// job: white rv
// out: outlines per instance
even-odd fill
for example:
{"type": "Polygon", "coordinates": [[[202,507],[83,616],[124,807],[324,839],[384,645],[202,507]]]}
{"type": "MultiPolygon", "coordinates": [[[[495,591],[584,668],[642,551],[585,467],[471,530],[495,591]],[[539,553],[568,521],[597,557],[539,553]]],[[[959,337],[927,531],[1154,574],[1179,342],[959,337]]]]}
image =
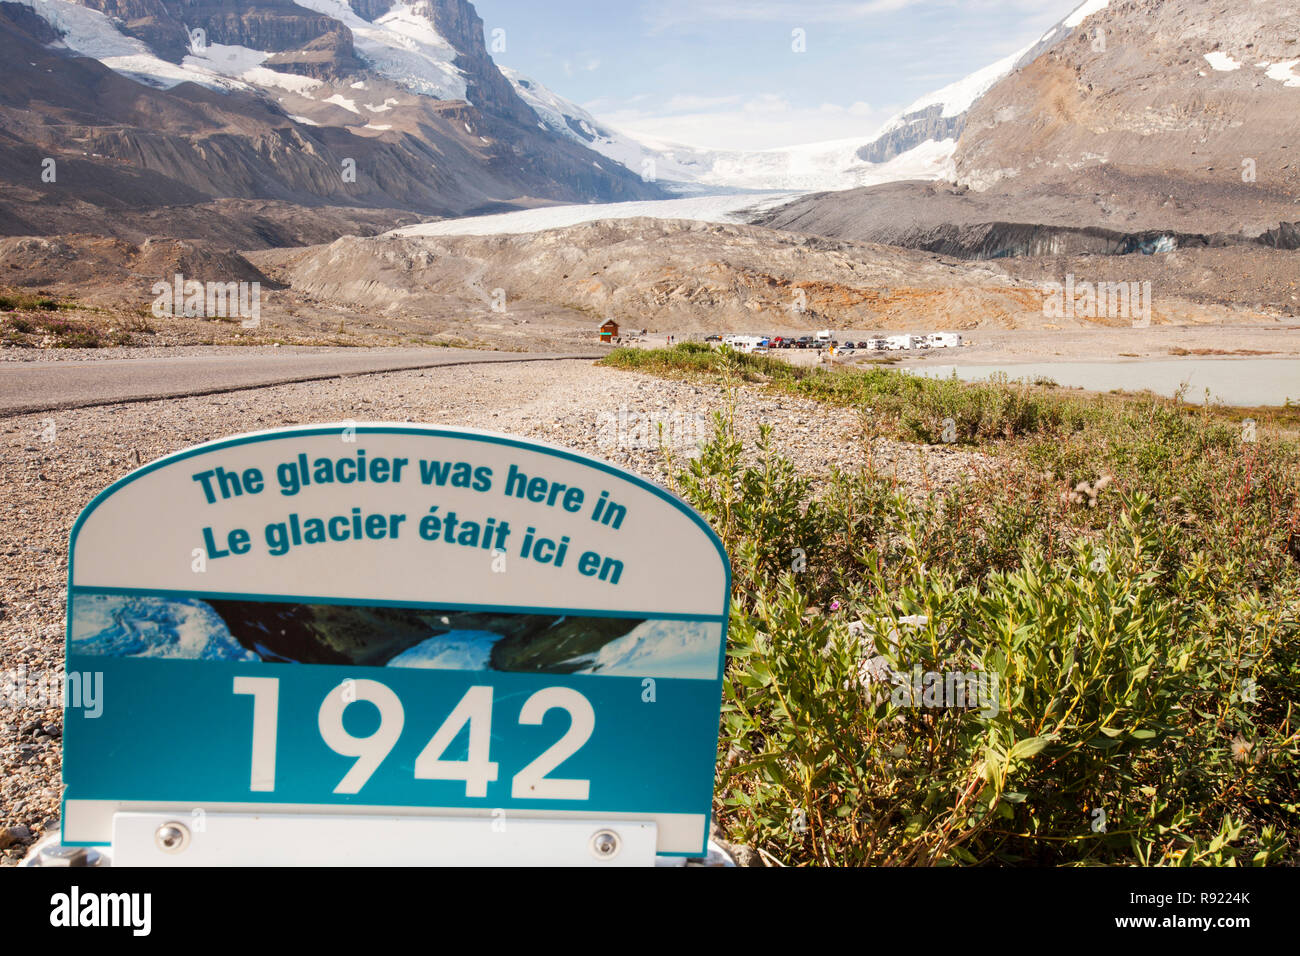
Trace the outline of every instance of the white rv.
{"type": "Polygon", "coordinates": [[[962,336],[957,333],[935,333],[926,337],[930,348],[956,348],[962,346],[962,336]]]}
{"type": "Polygon", "coordinates": [[[741,335],[731,336],[730,345],[735,349],[742,352],[751,353],[757,350],[765,348],[768,341],[767,337],[741,335]]]}
{"type": "Polygon", "coordinates": [[[867,339],[862,348],[873,351],[882,351],[887,349],[888,345],[886,339],[877,337],[867,339]]]}
{"type": "Polygon", "coordinates": [[[885,340],[885,348],[888,350],[907,350],[911,348],[912,335],[896,335],[890,336],[885,340]]]}

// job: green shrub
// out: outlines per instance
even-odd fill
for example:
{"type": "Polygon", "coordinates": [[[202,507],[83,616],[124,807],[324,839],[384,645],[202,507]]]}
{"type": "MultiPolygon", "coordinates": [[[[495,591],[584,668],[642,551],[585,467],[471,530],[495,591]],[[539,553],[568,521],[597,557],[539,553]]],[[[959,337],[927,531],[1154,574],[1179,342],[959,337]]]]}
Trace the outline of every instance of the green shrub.
{"type": "Polygon", "coordinates": [[[1286,837],[1298,812],[1300,742],[1292,715],[1300,684],[1300,568],[1286,555],[1283,516],[1299,515],[1295,447],[1268,443],[1246,448],[1226,440],[1220,424],[1162,410],[1135,419],[1123,406],[1099,409],[1063,445],[1061,462],[1090,451],[1093,472],[1108,468],[1124,479],[1092,507],[1060,497],[1061,483],[1036,466],[971,483],[950,495],[910,501],[874,474],[832,475],[820,493],[772,448],[764,429],[756,463],[748,466],[729,419],[720,416],[714,438],[676,481],[680,490],[718,529],[734,561],[735,588],[721,733],[717,817],[727,836],[789,864],[1206,864],[1298,862],[1296,845],[1286,837]],[[897,678],[919,672],[968,675],[996,692],[980,706],[918,707],[897,678]],[[1162,501],[1147,490],[1161,474],[1183,487],[1183,498],[1162,501]]]}
{"type": "Polygon", "coordinates": [[[702,354],[711,352],[712,350],[708,344],[700,342],[686,341],[673,346],[680,352],[684,354],[702,354]]]}

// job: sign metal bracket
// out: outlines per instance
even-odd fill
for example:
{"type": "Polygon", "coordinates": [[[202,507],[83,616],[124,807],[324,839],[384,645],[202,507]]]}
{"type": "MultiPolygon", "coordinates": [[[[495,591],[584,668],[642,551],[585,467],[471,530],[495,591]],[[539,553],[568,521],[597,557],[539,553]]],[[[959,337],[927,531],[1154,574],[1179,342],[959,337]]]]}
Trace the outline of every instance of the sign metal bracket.
{"type": "Polygon", "coordinates": [[[647,821],[397,816],[207,812],[198,821],[168,811],[131,811],[114,813],[111,858],[115,866],[432,866],[654,866],[657,826],[647,821]]]}

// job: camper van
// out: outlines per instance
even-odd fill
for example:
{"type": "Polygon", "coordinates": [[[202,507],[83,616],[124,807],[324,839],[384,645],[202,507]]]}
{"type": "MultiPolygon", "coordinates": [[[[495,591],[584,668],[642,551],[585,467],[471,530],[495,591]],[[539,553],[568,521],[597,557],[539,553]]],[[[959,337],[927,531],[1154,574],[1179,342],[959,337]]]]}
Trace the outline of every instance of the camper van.
{"type": "Polygon", "coordinates": [[[885,341],[885,348],[888,350],[907,350],[911,348],[911,342],[912,336],[906,335],[889,336],[885,341]]]}
{"type": "Polygon", "coordinates": [[[769,341],[768,337],[741,335],[731,336],[729,344],[736,350],[747,353],[751,353],[767,347],[769,341]]]}
{"type": "Polygon", "coordinates": [[[865,341],[860,347],[872,351],[882,351],[887,349],[888,345],[886,338],[874,337],[865,341]]]}
{"type": "Polygon", "coordinates": [[[955,333],[934,333],[926,337],[930,348],[956,348],[962,346],[962,335],[955,333]]]}

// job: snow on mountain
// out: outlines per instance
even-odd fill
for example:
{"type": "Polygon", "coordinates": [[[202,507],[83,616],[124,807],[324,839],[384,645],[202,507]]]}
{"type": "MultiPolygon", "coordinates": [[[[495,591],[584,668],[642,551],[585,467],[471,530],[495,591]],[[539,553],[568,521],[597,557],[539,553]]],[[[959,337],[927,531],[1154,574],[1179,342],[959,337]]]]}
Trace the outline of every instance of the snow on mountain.
{"type": "MultiPolygon", "coordinates": [[[[690,183],[697,182],[698,172],[689,159],[684,163],[678,161],[672,149],[660,149],[606,126],[581,107],[555,93],[536,80],[508,67],[499,66],[500,71],[510,82],[519,96],[539,117],[539,126],[583,145],[618,163],[648,180],[662,181],[680,191],[687,191],[690,183]]],[[[683,146],[683,152],[692,154],[700,152],[683,146]]]]}
{"type": "Polygon", "coordinates": [[[1083,4],[1045,33],[1036,46],[1031,56],[1027,56],[1026,62],[1050,46],[1068,37],[1071,32],[1078,27],[1089,17],[1109,7],[1109,0],[1086,0],[1083,4]]]}
{"type": "Polygon", "coordinates": [[[946,175],[955,144],[953,140],[927,141],[883,163],[865,162],[857,156],[865,140],[857,138],[760,151],[716,152],[709,154],[709,168],[696,179],[699,184],[759,190],[822,191],[846,189],[905,179],[937,179],[946,175]]]}
{"type": "Polygon", "coordinates": [[[1300,59],[1271,64],[1261,64],[1265,68],[1267,77],[1279,82],[1288,87],[1300,87],[1300,59]]]}
{"type": "Polygon", "coordinates": [[[1020,59],[1036,44],[1031,44],[964,78],[919,99],[883,127],[882,132],[889,130],[893,125],[902,123],[905,116],[917,113],[936,105],[942,106],[942,117],[955,117],[966,112],[975,101],[1015,68],[1020,59]]]}
{"type": "MultiPolygon", "coordinates": [[[[70,0],[20,0],[63,34],[60,44],[78,54],[99,60],[106,66],[133,79],[166,89],[188,81],[217,90],[267,87],[304,93],[321,84],[316,81],[260,66],[272,54],[245,47],[212,43],[191,50],[179,66],[155,55],[144,42],[122,33],[112,19],[100,12],[70,0]]],[[[445,100],[466,99],[467,85],[463,73],[453,64],[458,53],[414,3],[398,3],[373,23],[360,18],[344,0],[302,0],[297,5],[340,21],[352,32],[355,47],[377,73],[417,93],[445,100]]]]}
{"type": "Polygon", "coordinates": [[[324,85],[322,81],[296,74],[287,73],[258,66],[239,74],[240,79],[252,85],[268,89],[277,89],[309,97],[313,91],[324,85]]]}
{"type": "Polygon", "coordinates": [[[589,143],[598,139],[619,140],[635,151],[640,152],[640,144],[626,137],[603,128],[591,114],[554,93],[535,80],[507,67],[499,66],[500,70],[512,84],[519,95],[537,114],[543,125],[555,132],[589,143]]]}
{"type": "Polygon", "coordinates": [[[1080,25],[1088,17],[1109,6],[1109,0],[1087,0],[1063,21],[1063,26],[1072,29],[1080,25]]]}
{"type": "Polygon", "coordinates": [[[483,631],[455,630],[431,637],[396,656],[387,663],[388,667],[480,671],[489,670],[492,646],[503,638],[501,634],[483,631]]]}
{"type": "Polygon", "coordinates": [[[721,626],[715,623],[650,620],[638,625],[632,632],[604,646],[588,665],[574,673],[618,676],[693,679],[711,679],[717,676],[721,626]]]}
{"type": "MultiPolygon", "coordinates": [[[[99,61],[114,71],[156,87],[167,89],[185,82],[192,82],[216,90],[249,89],[244,83],[222,74],[221,66],[229,66],[235,58],[227,58],[220,66],[215,62],[210,66],[200,61],[188,62],[178,65],[159,58],[141,41],[123,34],[109,17],[98,11],[67,0],[20,0],[62,34],[62,39],[51,45],[99,61]]],[[[264,59],[268,54],[258,54],[264,59]]]]}
{"type": "Polygon", "coordinates": [[[1224,72],[1231,72],[1241,69],[1243,64],[1233,59],[1231,55],[1221,51],[1215,51],[1215,52],[1204,54],[1204,58],[1215,71],[1224,72]]]}
{"type": "Polygon", "coordinates": [[[100,656],[237,661],[257,661],[258,655],[240,645],[219,615],[205,602],[195,599],[175,599],[113,595],[79,595],[73,603],[70,651],[76,653],[100,656]]]}
{"type": "Polygon", "coordinates": [[[261,65],[271,54],[241,46],[209,43],[201,48],[195,48],[182,60],[182,67],[190,80],[208,85],[220,84],[224,88],[243,88],[256,87],[281,90],[306,96],[323,85],[322,81],[300,75],[274,70],[261,65]]]}
{"type": "Polygon", "coordinates": [[[464,75],[454,64],[457,52],[451,43],[441,36],[427,17],[417,9],[420,4],[409,2],[396,2],[389,11],[372,23],[357,15],[345,0],[294,0],[298,5],[338,20],[352,32],[355,49],[366,59],[375,71],[417,93],[447,100],[466,99],[467,87],[464,75]]]}

